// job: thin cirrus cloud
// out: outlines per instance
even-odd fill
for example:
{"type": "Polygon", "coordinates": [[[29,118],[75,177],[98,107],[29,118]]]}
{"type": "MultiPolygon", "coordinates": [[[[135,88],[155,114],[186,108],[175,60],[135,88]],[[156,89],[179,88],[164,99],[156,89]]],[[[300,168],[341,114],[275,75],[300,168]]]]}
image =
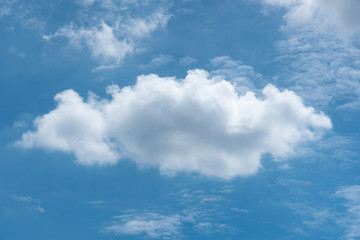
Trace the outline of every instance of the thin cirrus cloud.
{"type": "Polygon", "coordinates": [[[34,122],[36,129],[23,134],[17,145],[27,148],[40,148],[65,152],[75,154],[78,163],[85,165],[95,165],[114,164],[121,158],[130,158],[141,167],[158,167],[163,174],[172,175],[178,172],[197,172],[204,175],[227,179],[237,176],[244,176],[256,173],[261,166],[261,156],[268,153],[279,159],[287,158],[294,153],[296,145],[302,142],[318,139],[324,130],[331,128],[331,120],[322,113],[316,113],[313,108],[304,106],[300,97],[288,90],[281,91],[269,84],[262,91],[262,96],[257,97],[253,92],[249,91],[244,95],[239,95],[234,85],[227,81],[216,78],[211,78],[209,73],[204,70],[190,70],[184,80],[177,80],[172,77],[162,78],[153,74],[139,76],[135,85],[121,88],[115,85],[107,87],[107,92],[113,96],[111,100],[101,99],[91,94],[86,102],[74,90],[67,90],[56,95],[57,107],[50,112],[37,118],[34,122]]]}

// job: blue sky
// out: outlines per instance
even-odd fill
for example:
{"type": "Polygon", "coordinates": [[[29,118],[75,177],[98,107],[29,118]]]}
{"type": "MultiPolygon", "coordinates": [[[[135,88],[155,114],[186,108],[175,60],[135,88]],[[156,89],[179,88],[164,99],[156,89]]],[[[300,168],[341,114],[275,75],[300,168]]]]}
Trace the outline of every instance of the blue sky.
{"type": "Polygon", "coordinates": [[[360,110],[360,6],[358,0],[227,0],[223,1],[187,0],[172,1],[154,0],[63,0],[53,1],[31,0],[2,0],[0,4],[0,110],[0,239],[250,239],[360,239],[360,130],[358,122],[360,110]]]}

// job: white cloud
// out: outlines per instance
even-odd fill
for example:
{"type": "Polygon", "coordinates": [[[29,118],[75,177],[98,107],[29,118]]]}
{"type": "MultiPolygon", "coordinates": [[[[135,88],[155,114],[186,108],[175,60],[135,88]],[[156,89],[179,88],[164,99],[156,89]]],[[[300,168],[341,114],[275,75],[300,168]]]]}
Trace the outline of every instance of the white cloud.
{"type": "Polygon", "coordinates": [[[168,216],[150,212],[144,213],[138,213],[126,214],[114,217],[113,216],[114,221],[109,224],[103,231],[116,234],[135,235],[145,235],[151,238],[159,238],[168,239],[177,235],[179,235],[179,229],[182,223],[180,215],[172,215],[168,216]]]}
{"type": "Polygon", "coordinates": [[[330,209],[316,203],[312,203],[310,204],[306,202],[296,202],[290,201],[292,202],[282,202],[281,205],[287,207],[291,209],[298,215],[302,217],[302,224],[304,224],[305,229],[309,228],[310,229],[325,229],[332,225],[334,221],[337,217],[338,213],[333,211],[330,209]]]}
{"type": "MultiPolygon", "coordinates": [[[[295,213],[302,217],[302,223],[305,227],[301,232],[308,234],[304,230],[311,229],[320,230],[326,232],[337,230],[336,231],[343,232],[343,236],[337,238],[351,240],[359,239],[360,235],[360,185],[351,185],[353,186],[341,187],[333,196],[329,199],[323,199],[319,202],[293,202],[295,201],[287,202],[282,202],[280,206],[285,206],[293,209],[295,213]],[[328,200],[334,200],[334,196],[346,200],[339,205],[339,201],[329,203],[328,200]]],[[[291,194],[288,196],[292,196],[295,194],[291,194]]]]}
{"type": "Polygon", "coordinates": [[[76,3],[84,6],[88,7],[94,4],[97,0],[75,0],[76,3]]]}
{"type": "Polygon", "coordinates": [[[2,1],[0,4],[0,17],[10,15],[12,10],[12,3],[13,5],[14,1],[2,1]]]}
{"type": "MultiPolygon", "coordinates": [[[[140,2],[141,1],[135,0],[124,0],[120,1],[108,0],[75,0],[75,3],[79,5],[81,5],[85,7],[90,7],[96,3],[98,3],[104,8],[108,8],[108,10],[112,10],[114,11],[118,10],[118,5],[122,6],[126,8],[126,5],[129,4],[136,4],[140,2]]],[[[143,1],[140,3],[145,3],[148,1],[143,1]]]]}
{"type": "Polygon", "coordinates": [[[343,104],[335,109],[345,115],[347,110],[353,116],[353,112],[359,110],[358,105],[360,94],[360,65],[358,60],[360,55],[358,36],[360,28],[360,2],[356,0],[347,0],[343,1],[329,0],[261,0],[267,9],[272,6],[285,8],[286,12],[284,18],[286,23],[281,29],[284,39],[277,43],[280,56],[275,59],[274,63],[281,65],[276,68],[281,69],[274,78],[276,82],[292,90],[301,96],[305,102],[309,102],[314,106],[332,109],[334,104],[343,104]]]}
{"type": "Polygon", "coordinates": [[[105,202],[101,200],[98,200],[94,201],[90,201],[89,204],[94,205],[101,205],[105,203],[105,202]]]}
{"type": "Polygon", "coordinates": [[[104,116],[92,104],[86,103],[72,90],[68,90],[56,95],[55,99],[59,104],[57,108],[51,112],[43,116],[36,119],[34,123],[38,128],[36,132],[30,132],[24,134],[20,144],[24,147],[42,147],[53,150],[58,150],[66,152],[74,152],[79,163],[88,165],[95,164],[104,164],[115,163],[119,157],[118,153],[111,148],[111,142],[106,139],[105,132],[106,129],[104,116]]]}
{"type": "Polygon", "coordinates": [[[32,0],[2,0],[0,3],[0,17],[7,17],[12,19],[12,23],[18,24],[24,28],[36,31],[42,32],[44,28],[45,24],[42,16],[38,13],[45,9],[45,8],[49,6],[45,3],[42,7],[38,1],[32,0]]]}
{"type": "Polygon", "coordinates": [[[209,235],[209,236],[219,232],[225,232],[229,234],[229,233],[237,231],[234,229],[236,228],[231,227],[226,224],[221,223],[214,223],[206,221],[207,222],[200,222],[194,225],[194,229],[202,233],[202,234],[209,235]]]}
{"type": "Polygon", "coordinates": [[[92,207],[93,208],[105,208],[105,201],[99,200],[95,200],[97,201],[92,201],[88,202],[92,207]]]}
{"type": "Polygon", "coordinates": [[[147,36],[154,31],[160,28],[162,28],[166,26],[169,19],[170,19],[171,15],[163,13],[162,11],[159,11],[154,13],[148,17],[144,18],[135,18],[129,19],[123,26],[121,23],[120,28],[122,29],[132,38],[143,38],[147,36]]]}
{"type": "Polygon", "coordinates": [[[108,233],[112,233],[118,235],[134,235],[145,236],[150,238],[179,239],[183,238],[186,231],[190,229],[202,235],[209,235],[219,233],[233,234],[237,230],[232,226],[219,222],[223,217],[222,204],[214,204],[214,201],[224,201],[221,191],[212,191],[212,193],[206,193],[201,190],[197,191],[191,191],[186,188],[176,193],[172,193],[163,197],[168,198],[180,203],[180,210],[173,212],[166,207],[160,210],[141,211],[137,210],[130,210],[119,216],[114,216],[111,221],[104,224],[103,232],[108,233]]]}
{"type": "MultiPolygon", "coordinates": [[[[281,64],[281,70],[275,78],[279,83],[290,88],[310,102],[319,106],[325,106],[333,103],[335,99],[344,99],[345,106],[351,106],[358,101],[360,94],[360,65],[357,60],[360,56],[360,50],[349,41],[344,41],[331,34],[319,33],[312,31],[289,31],[285,32],[287,38],[279,42],[278,46],[281,56],[276,59],[276,62],[281,64]]],[[[339,111],[342,108],[338,107],[339,111]]]]}
{"type": "Polygon", "coordinates": [[[253,67],[246,65],[242,62],[238,60],[234,60],[228,56],[219,56],[221,57],[216,57],[211,60],[210,65],[215,70],[211,71],[211,76],[217,77],[224,78],[230,81],[236,85],[236,90],[241,93],[246,93],[247,91],[256,89],[256,85],[263,85],[263,79],[262,75],[256,72],[253,67]]]}
{"type": "Polygon", "coordinates": [[[119,65],[113,64],[111,65],[101,65],[92,70],[92,72],[98,72],[110,70],[116,69],[118,66],[119,65]]]}
{"type": "Polygon", "coordinates": [[[158,167],[163,174],[174,174],[181,171],[198,172],[205,175],[226,178],[254,174],[261,166],[260,160],[263,154],[270,153],[276,158],[285,158],[293,154],[297,144],[319,138],[323,129],[331,128],[330,118],[316,112],[313,108],[304,106],[301,99],[294,93],[286,90],[282,92],[272,85],[266,86],[259,97],[250,91],[240,96],[231,83],[217,78],[210,78],[209,73],[203,70],[191,70],[183,81],[172,78],[162,78],[152,74],[138,77],[136,84],[122,89],[115,85],[108,87],[108,93],[112,95],[112,100],[98,99],[92,94],[86,102],[74,90],[67,90],[56,95],[57,107],[52,111],[36,119],[34,123],[37,130],[25,133],[17,144],[26,148],[35,147],[74,153],[79,163],[87,165],[100,164],[115,164],[120,157],[129,157],[141,167],[158,167]]]}
{"type": "Polygon", "coordinates": [[[166,65],[174,61],[174,58],[170,55],[166,55],[162,54],[154,58],[147,64],[141,67],[146,68],[156,68],[161,66],[166,65]]]}
{"type": "Polygon", "coordinates": [[[27,55],[25,52],[19,51],[16,47],[12,47],[8,49],[8,53],[9,53],[13,55],[17,56],[24,59],[25,57],[26,59],[27,55]]]}
{"type": "Polygon", "coordinates": [[[336,0],[263,0],[264,3],[268,5],[285,7],[288,11],[284,17],[289,25],[296,27],[300,25],[310,27],[314,27],[318,30],[322,29],[326,26],[335,27],[340,33],[353,33],[360,30],[360,2],[357,0],[344,0],[340,1],[336,0]]]}
{"type": "Polygon", "coordinates": [[[229,209],[235,212],[243,213],[248,214],[250,211],[246,209],[232,208],[229,209]]]}
{"type": "Polygon", "coordinates": [[[197,59],[194,58],[189,56],[185,56],[187,57],[184,57],[179,60],[179,64],[184,65],[192,65],[197,63],[197,59]]]}
{"type": "Polygon", "coordinates": [[[347,211],[342,218],[337,221],[339,223],[345,227],[346,229],[345,237],[348,239],[356,239],[360,238],[360,185],[355,185],[351,186],[345,187],[336,192],[336,196],[343,198],[347,200],[346,207],[347,205],[347,211]]]}
{"type": "MultiPolygon", "coordinates": [[[[107,3],[113,7],[107,7],[100,12],[106,11],[109,15],[91,16],[92,21],[88,23],[89,27],[78,27],[84,25],[83,21],[80,21],[80,24],[71,23],[59,29],[54,34],[45,35],[44,38],[48,41],[63,37],[69,39],[69,45],[76,49],[81,50],[85,47],[90,50],[92,58],[102,63],[110,65],[102,65],[94,70],[95,71],[112,69],[122,63],[126,56],[137,52],[137,46],[141,41],[143,39],[149,36],[153,32],[158,29],[165,27],[171,16],[167,14],[162,10],[158,10],[146,17],[131,18],[121,16],[121,10],[119,14],[112,11],[117,8],[111,1],[107,3]],[[97,22],[99,24],[93,24],[97,22]]],[[[83,4],[91,6],[94,1],[84,1],[83,4]]]]}
{"type": "Polygon", "coordinates": [[[130,40],[124,39],[119,41],[115,36],[112,28],[104,22],[102,22],[100,27],[95,27],[91,29],[78,28],[73,24],[71,24],[58,30],[57,32],[53,34],[48,36],[44,36],[45,39],[50,40],[57,37],[64,37],[68,38],[71,46],[78,49],[82,49],[85,44],[91,52],[93,58],[105,62],[114,62],[118,64],[125,58],[125,56],[133,52],[134,48],[134,43],[130,40]]]}
{"type": "Polygon", "coordinates": [[[39,201],[33,199],[32,197],[28,196],[23,196],[13,195],[12,194],[11,199],[17,202],[21,202],[22,203],[28,208],[34,211],[41,213],[45,213],[45,209],[44,208],[40,206],[39,201]]]}

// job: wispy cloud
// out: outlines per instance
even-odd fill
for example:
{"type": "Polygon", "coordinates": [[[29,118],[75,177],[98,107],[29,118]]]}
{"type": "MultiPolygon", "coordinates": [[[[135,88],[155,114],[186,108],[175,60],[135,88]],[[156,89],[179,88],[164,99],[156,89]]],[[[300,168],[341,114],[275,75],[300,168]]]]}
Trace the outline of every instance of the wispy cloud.
{"type": "Polygon", "coordinates": [[[174,57],[170,56],[172,55],[166,55],[162,54],[152,59],[148,64],[141,66],[142,68],[146,68],[151,69],[160,67],[168,64],[175,61],[174,57]]]}
{"type": "Polygon", "coordinates": [[[347,186],[342,188],[336,192],[336,196],[342,198],[346,200],[345,207],[347,208],[346,213],[343,214],[343,217],[338,219],[337,222],[346,228],[345,237],[348,239],[355,239],[360,238],[360,185],[355,185],[351,186],[347,186]]]}
{"type": "Polygon", "coordinates": [[[290,224],[286,226],[287,230],[297,235],[306,236],[312,236],[313,233],[320,232],[325,236],[339,236],[341,233],[341,229],[335,221],[342,215],[332,206],[322,202],[320,203],[314,200],[309,201],[299,198],[299,199],[288,201],[281,201],[281,207],[285,207],[292,210],[296,216],[294,219],[297,219],[295,224],[290,224]]]}
{"type": "MultiPolygon", "coordinates": [[[[55,33],[44,37],[47,41],[59,37],[64,37],[68,38],[71,46],[79,50],[80,50],[85,46],[90,50],[93,58],[105,63],[110,63],[120,64],[124,59],[127,55],[132,53],[134,49],[134,43],[129,39],[118,40],[114,34],[113,29],[108,25],[104,22],[102,22],[99,27],[95,27],[91,29],[79,28],[72,24],[60,29],[55,33]]],[[[104,67],[99,67],[96,71],[100,70],[109,69],[109,65],[104,67]]]]}
{"type": "Polygon", "coordinates": [[[226,79],[232,82],[236,88],[238,92],[243,94],[250,90],[251,91],[256,91],[260,88],[266,85],[264,79],[262,75],[256,72],[254,68],[250,66],[245,64],[241,61],[235,60],[228,56],[220,56],[212,59],[211,58],[210,67],[212,70],[210,73],[212,76],[226,79]]]}
{"type": "Polygon", "coordinates": [[[188,57],[184,57],[179,60],[179,64],[189,66],[187,65],[192,65],[197,63],[197,59],[193,58],[194,57],[186,56],[188,57]]]}
{"type": "Polygon", "coordinates": [[[126,57],[137,52],[142,40],[145,39],[158,29],[164,28],[171,16],[162,8],[152,10],[149,15],[141,16],[135,16],[128,13],[128,8],[132,9],[134,6],[127,6],[125,2],[102,1],[100,4],[95,4],[95,1],[79,1],[79,3],[89,8],[87,11],[80,11],[75,19],[67,25],[58,29],[55,33],[44,35],[44,39],[51,41],[60,40],[63,38],[67,39],[71,47],[78,50],[88,49],[93,59],[102,64],[101,66],[93,70],[94,72],[112,69],[120,66],[126,57]]]}
{"type": "Polygon", "coordinates": [[[94,208],[105,208],[104,203],[105,205],[105,201],[99,200],[95,200],[97,201],[93,201],[87,202],[94,208]]]}
{"type": "Polygon", "coordinates": [[[310,236],[312,231],[333,232],[333,236],[342,236],[341,239],[356,239],[360,237],[360,185],[354,185],[350,186],[345,186],[341,187],[333,194],[327,194],[323,197],[328,198],[320,201],[313,199],[310,201],[292,196],[292,200],[286,200],[281,202],[281,205],[293,210],[295,214],[301,217],[301,224],[292,230],[297,234],[310,236]],[[334,201],[338,199],[342,199],[345,201],[334,201]]]}
{"type": "Polygon", "coordinates": [[[143,18],[131,18],[127,20],[126,20],[124,24],[119,23],[119,28],[124,31],[127,36],[134,39],[141,39],[146,37],[150,35],[151,33],[160,28],[164,28],[167,24],[168,20],[170,19],[171,15],[163,12],[163,10],[158,10],[158,11],[147,17],[143,18]]]}
{"type": "Polygon", "coordinates": [[[2,1],[0,4],[0,17],[10,15],[12,11],[12,6],[15,2],[14,0],[10,1],[10,0],[6,1],[2,1]]]}
{"type": "Polygon", "coordinates": [[[277,64],[278,63],[285,68],[275,77],[275,81],[289,87],[301,95],[307,100],[319,106],[326,106],[338,99],[344,99],[346,104],[357,102],[359,97],[360,81],[360,64],[358,60],[360,56],[360,50],[350,42],[336,38],[336,36],[317,33],[312,31],[290,31],[285,33],[286,38],[278,43],[278,48],[281,56],[276,59],[277,64]]]}
{"type": "Polygon", "coordinates": [[[217,223],[207,222],[200,222],[193,226],[196,231],[200,231],[203,234],[211,236],[218,232],[226,232],[228,233],[236,231],[234,228],[226,224],[217,223]]]}
{"type": "Polygon", "coordinates": [[[104,232],[127,235],[144,235],[151,238],[155,238],[170,239],[180,235],[179,230],[182,224],[180,215],[162,215],[157,213],[151,212],[136,212],[134,213],[126,214],[118,216],[113,217],[113,221],[109,223],[104,229],[104,232]]]}
{"type": "Polygon", "coordinates": [[[246,209],[236,208],[231,208],[229,209],[235,212],[247,214],[251,212],[250,211],[246,209]]]}
{"type": "Polygon", "coordinates": [[[213,194],[207,194],[200,190],[196,191],[191,191],[187,189],[184,189],[178,193],[177,194],[179,201],[183,204],[190,204],[194,206],[197,205],[201,206],[209,204],[209,203],[220,202],[225,200],[223,196],[222,197],[223,192],[219,190],[219,193],[213,194]]]}
{"type": "Polygon", "coordinates": [[[11,198],[14,201],[18,202],[22,204],[27,208],[34,211],[41,213],[45,213],[45,209],[42,207],[40,205],[39,201],[34,199],[30,196],[26,196],[12,195],[11,198]]]}
{"type": "Polygon", "coordinates": [[[12,47],[10,48],[9,48],[8,52],[13,55],[15,55],[19,57],[24,59],[25,57],[26,59],[27,55],[25,52],[19,51],[16,47],[12,47]]]}
{"type": "Polygon", "coordinates": [[[288,12],[284,15],[284,19],[287,21],[288,27],[297,27],[312,28],[317,31],[332,30],[328,28],[334,28],[339,34],[351,34],[360,30],[360,17],[358,13],[360,10],[360,3],[356,0],[345,0],[341,1],[333,0],[290,0],[286,1],[282,0],[263,0],[264,3],[271,6],[280,6],[286,8],[288,12]]]}
{"type": "Polygon", "coordinates": [[[181,204],[179,209],[174,209],[162,208],[158,210],[130,210],[120,215],[114,216],[111,221],[105,223],[102,231],[105,233],[111,233],[117,235],[136,235],[150,238],[171,239],[186,238],[186,232],[194,232],[199,235],[205,235],[226,234],[231,235],[237,232],[236,228],[221,222],[224,219],[222,213],[217,211],[220,205],[214,203],[225,201],[220,190],[213,193],[206,193],[202,191],[193,191],[184,189],[176,193],[167,195],[172,199],[174,199],[181,204]]]}
{"type": "Polygon", "coordinates": [[[0,17],[7,17],[13,19],[13,23],[20,25],[24,28],[29,29],[36,31],[43,32],[45,24],[44,16],[39,14],[43,9],[50,6],[46,5],[46,4],[41,6],[37,1],[33,0],[2,0],[0,3],[0,17]]]}
{"type": "Polygon", "coordinates": [[[280,56],[274,60],[279,65],[281,70],[274,78],[274,80],[284,86],[286,86],[298,93],[307,101],[319,106],[326,107],[341,99],[343,107],[338,105],[338,110],[352,108],[353,111],[358,104],[360,84],[360,63],[358,60],[360,56],[360,50],[358,47],[358,41],[356,36],[360,33],[359,15],[360,5],[358,1],[354,0],[339,1],[307,0],[293,0],[289,1],[275,0],[263,0],[266,6],[273,6],[286,8],[287,12],[284,16],[285,22],[281,29],[283,36],[283,40],[279,41],[277,45],[280,56]]]}

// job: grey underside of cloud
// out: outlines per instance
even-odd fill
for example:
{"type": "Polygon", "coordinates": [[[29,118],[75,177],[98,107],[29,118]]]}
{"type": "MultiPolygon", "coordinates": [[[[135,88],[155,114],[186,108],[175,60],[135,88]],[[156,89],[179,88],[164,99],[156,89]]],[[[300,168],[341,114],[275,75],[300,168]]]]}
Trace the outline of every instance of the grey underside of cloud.
{"type": "Polygon", "coordinates": [[[86,102],[74,90],[68,90],[58,94],[55,98],[58,104],[54,110],[36,119],[34,123],[37,130],[25,133],[17,144],[26,148],[35,147],[61,151],[75,154],[78,163],[86,165],[114,164],[120,159],[126,157],[131,159],[141,167],[158,167],[163,174],[172,175],[178,172],[196,172],[209,176],[224,178],[254,174],[261,166],[261,155],[269,153],[279,160],[284,159],[294,154],[296,145],[302,142],[318,139],[323,131],[331,127],[330,119],[321,113],[316,113],[313,108],[304,106],[301,99],[291,91],[280,91],[272,85],[266,86],[258,98],[251,90],[241,95],[237,91],[235,85],[216,76],[212,77],[205,70],[191,70],[185,79],[163,78],[153,75],[140,76],[134,86],[120,88],[115,85],[108,87],[108,93],[112,96],[111,100],[101,99],[91,94],[86,102]]]}

